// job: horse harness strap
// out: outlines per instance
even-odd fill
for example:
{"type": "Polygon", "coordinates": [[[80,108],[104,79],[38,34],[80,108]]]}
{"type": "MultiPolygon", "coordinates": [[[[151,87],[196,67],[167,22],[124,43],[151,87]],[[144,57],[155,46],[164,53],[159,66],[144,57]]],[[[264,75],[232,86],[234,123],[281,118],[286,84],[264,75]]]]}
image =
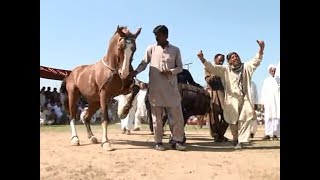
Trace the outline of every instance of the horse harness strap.
{"type": "Polygon", "coordinates": [[[112,71],[115,71],[119,69],[119,67],[117,68],[113,68],[108,65],[103,59],[103,57],[101,60],[104,65],[109,69],[112,71]]]}
{"type": "Polygon", "coordinates": [[[112,71],[111,75],[99,89],[99,91],[100,93],[102,89],[105,84],[119,71],[117,70],[121,67],[114,68],[110,67],[103,59],[103,57],[101,60],[103,64],[104,65],[109,69],[112,71]]]}

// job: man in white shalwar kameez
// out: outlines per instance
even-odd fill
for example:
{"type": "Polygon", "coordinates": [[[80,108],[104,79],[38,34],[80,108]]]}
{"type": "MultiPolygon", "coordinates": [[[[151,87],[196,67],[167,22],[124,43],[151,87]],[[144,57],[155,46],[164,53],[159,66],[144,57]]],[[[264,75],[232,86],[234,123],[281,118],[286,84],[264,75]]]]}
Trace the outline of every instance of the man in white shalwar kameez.
{"type": "Polygon", "coordinates": [[[277,140],[280,135],[280,122],[279,109],[278,111],[279,105],[279,98],[280,94],[279,90],[279,86],[275,77],[276,67],[275,65],[271,64],[268,67],[269,76],[264,80],[261,93],[261,102],[264,106],[264,110],[265,130],[265,135],[262,140],[267,140],[271,139],[277,140]]]}
{"type": "Polygon", "coordinates": [[[275,77],[278,84],[279,90],[279,92],[277,98],[276,97],[277,103],[276,101],[277,105],[277,114],[280,119],[280,59],[276,67],[275,77]]]}
{"type": "MultiPolygon", "coordinates": [[[[134,125],[135,114],[137,107],[137,97],[136,95],[132,103],[132,107],[130,108],[129,112],[125,118],[123,119],[121,119],[121,125],[122,133],[125,134],[129,135],[130,133],[131,130],[132,132],[134,125]]],[[[123,110],[123,107],[128,103],[129,97],[132,94],[129,94],[125,95],[119,95],[118,104],[118,114],[122,113],[119,111],[123,110]]]]}
{"type": "Polygon", "coordinates": [[[244,143],[250,142],[250,131],[252,120],[256,119],[256,114],[254,109],[254,105],[252,101],[251,94],[251,82],[252,74],[260,64],[262,60],[265,45],[264,41],[260,41],[256,40],[259,46],[259,50],[255,57],[248,62],[242,63],[240,57],[236,52],[232,52],[227,55],[227,58],[229,65],[215,65],[207,62],[203,55],[202,51],[198,52],[198,57],[201,61],[205,67],[205,71],[210,72],[219,76],[220,76],[225,88],[225,92],[224,115],[225,119],[229,124],[230,129],[233,136],[233,141],[235,146],[234,149],[242,149],[244,143]]]}
{"type": "MultiPolygon", "coordinates": [[[[252,101],[254,105],[256,114],[257,114],[257,109],[256,104],[258,104],[258,93],[256,85],[252,80],[251,82],[251,95],[252,101]]],[[[257,123],[258,125],[257,118],[253,120],[252,123],[250,131],[250,137],[253,138],[255,133],[256,133],[257,129],[257,123]]]]}
{"type": "Polygon", "coordinates": [[[276,67],[275,76],[276,79],[279,86],[280,86],[280,61],[279,61],[276,67]]]}
{"type": "Polygon", "coordinates": [[[144,117],[145,119],[147,115],[146,102],[145,104],[145,99],[147,92],[147,84],[142,82],[139,84],[140,88],[140,89],[137,95],[136,94],[137,100],[137,109],[135,113],[134,127],[133,131],[138,131],[140,130],[141,122],[144,117]]]}

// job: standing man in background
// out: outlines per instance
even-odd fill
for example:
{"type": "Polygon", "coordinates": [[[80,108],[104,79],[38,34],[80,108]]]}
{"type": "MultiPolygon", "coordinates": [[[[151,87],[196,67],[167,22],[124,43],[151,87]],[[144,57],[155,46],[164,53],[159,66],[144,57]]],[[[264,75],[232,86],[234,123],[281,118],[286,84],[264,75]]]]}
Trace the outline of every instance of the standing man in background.
{"type": "Polygon", "coordinates": [[[251,82],[251,95],[252,101],[254,104],[254,109],[256,114],[256,118],[252,120],[252,123],[250,131],[250,138],[253,138],[255,133],[256,133],[257,129],[258,122],[257,117],[257,112],[258,114],[257,108],[258,110],[257,106],[258,102],[258,93],[256,85],[252,80],[251,82]]]}
{"type": "Polygon", "coordinates": [[[134,127],[133,131],[140,131],[140,128],[142,119],[146,119],[147,117],[147,111],[146,106],[145,99],[147,92],[148,88],[146,83],[142,82],[139,82],[140,89],[137,95],[137,108],[135,114],[134,127]]]}
{"type": "Polygon", "coordinates": [[[280,119],[278,105],[279,107],[279,99],[278,99],[280,95],[279,90],[279,86],[275,77],[276,67],[275,65],[271,64],[268,67],[269,76],[264,80],[261,92],[261,101],[264,106],[264,110],[265,130],[265,135],[262,140],[278,140],[278,136],[280,136],[280,119]]]}
{"type": "MultiPolygon", "coordinates": [[[[205,74],[205,79],[208,85],[209,85],[210,91],[209,91],[211,99],[212,104],[211,105],[211,112],[209,112],[209,120],[211,132],[215,142],[226,142],[229,140],[224,135],[228,127],[228,123],[225,121],[223,113],[224,99],[225,94],[224,91],[224,87],[223,85],[220,77],[214,74],[210,73],[206,71],[205,74]]],[[[214,59],[213,64],[218,65],[222,65],[224,62],[225,58],[223,54],[217,54],[214,57],[214,59]]]]}
{"type": "MultiPolygon", "coordinates": [[[[126,117],[120,120],[121,122],[122,135],[123,134],[130,135],[132,130],[133,130],[134,126],[135,114],[137,107],[137,96],[135,96],[132,103],[132,106],[129,111],[126,117]]],[[[127,94],[127,95],[122,94],[117,97],[119,97],[118,102],[118,116],[120,117],[121,112],[128,103],[128,102],[130,98],[131,94],[127,94]]]]}

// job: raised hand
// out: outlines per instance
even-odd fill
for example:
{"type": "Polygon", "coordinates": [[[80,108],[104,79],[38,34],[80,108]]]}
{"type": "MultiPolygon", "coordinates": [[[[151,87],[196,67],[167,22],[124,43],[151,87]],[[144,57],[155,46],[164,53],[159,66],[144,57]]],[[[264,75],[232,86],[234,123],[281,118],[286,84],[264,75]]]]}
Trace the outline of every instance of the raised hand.
{"type": "Polygon", "coordinates": [[[200,51],[197,55],[199,59],[199,60],[203,61],[203,59],[204,59],[202,50],[200,50],[200,51]]]}
{"type": "Polygon", "coordinates": [[[259,53],[262,54],[263,54],[264,48],[265,48],[265,44],[263,40],[257,40],[257,42],[260,48],[259,53]]]}

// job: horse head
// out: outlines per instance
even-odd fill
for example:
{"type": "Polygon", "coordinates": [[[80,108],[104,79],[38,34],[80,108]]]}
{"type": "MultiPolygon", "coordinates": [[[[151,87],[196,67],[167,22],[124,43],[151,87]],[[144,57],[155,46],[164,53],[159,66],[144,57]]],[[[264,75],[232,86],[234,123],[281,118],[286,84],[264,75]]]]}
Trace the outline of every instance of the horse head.
{"type": "Polygon", "coordinates": [[[107,55],[108,59],[103,61],[108,61],[108,64],[118,71],[118,73],[121,79],[125,79],[128,77],[129,73],[132,68],[130,68],[131,63],[133,59],[133,56],[136,50],[136,39],[140,33],[141,32],[141,28],[137,28],[139,29],[134,33],[130,32],[130,31],[127,27],[117,26],[117,29],[114,35],[111,40],[107,55]]]}

